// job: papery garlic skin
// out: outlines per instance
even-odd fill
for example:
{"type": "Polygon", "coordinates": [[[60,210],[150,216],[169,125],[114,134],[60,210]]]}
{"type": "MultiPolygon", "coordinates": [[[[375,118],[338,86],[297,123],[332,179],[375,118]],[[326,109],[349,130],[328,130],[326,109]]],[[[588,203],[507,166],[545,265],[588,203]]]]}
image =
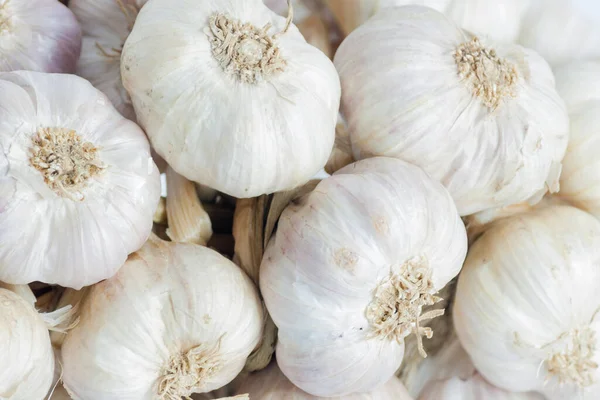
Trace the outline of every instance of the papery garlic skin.
{"type": "Polygon", "coordinates": [[[347,120],[351,145],[356,159],[380,155],[399,158],[419,166],[447,187],[462,215],[521,202],[547,191],[556,191],[561,160],[566,149],[568,133],[568,118],[564,103],[556,93],[552,72],[544,60],[533,52],[515,45],[497,45],[480,38],[476,40],[455,26],[443,14],[427,8],[412,6],[388,9],[376,15],[355,31],[342,43],[334,59],[343,87],[342,112],[347,120]],[[472,73],[478,62],[489,67],[490,78],[480,80],[472,73]]]}
{"type": "Polygon", "coordinates": [[[129,119],[135,120],[135,113],[129,95],[122,85],[120,69],[120,61],[122,48],[133,27],[138,12],[148,0],[70,0],[69,7],[81,24],[83,32],[83,39],[81,55],[77,64],[77,74],[88,80],[97,88],[106,94],[117,110],[129,119]]]}
{"type": "Polygon", "coordinates": [[[459,338],[480,373],[492,384],[509,391],[544,391],[548,399],[569,398],[595,399],[600,393],[598,364],[600,356],[596,343],[600,327],[598,316],[600,301],[597,297],[600,283],[600,223],[592,216],[573,207],[561,205],[545,207],[498,221],[481,236],[471,247],[459,278],[453,312],[454,324],[459,338]]]}
{"type": "Polygon", "coordinates": [[[591,213],[596,217],[600,217],[600,163],[597,154],[600,149],[600,116],[600,62],[590,61],[586,62],[574,62],[556,69],[557,77],[557,89],[566,102],[570,117],[570,134],[569,143],[566,154],[563,160],[563,171],[561,176],[559,197],[591,213]]]}
{"type": "Polygon", "coordinates": [[[257,290],[246,275],[234,264],[214,251],[202,246],[161,241],[152,237],[139,252],[133,254],[115,276],[92,287],[81,312],[79,324],[68,333],[62,347],[65,386],[75,399],[94,400],[114,399],[149,400],[178,398],[196,392],[206,392],[220,387],[231,381],[242,369],[247,357],[258,343],[262,334],[263,312],[257,290]]]}
{"type": "Polygon", "coordinates": [[[470,378],[465,380],[455,377],[445,380],[431,382],[426,388],[422,395],[417,400],[514,400],[544,400],[544,396],[540,394],[531,392],[525,393],[516,393],[496,388],[490,384],[479,374],[475,374],[470,378]]]}
{"type": "Polygon", "coordinates": [[[536,51],[552,65],[558,65],[578,59],[600,58],[600,26],[597,21],[590,19],[583,8],[578,9],[573,0],[531,0],[532,4],[523,21],[522,28],[519,39],[519,43],[536,51]]]}
{"type": "Polygon", "coordinates": [[[0,281],[18,284],[36,281],[76,288],[95,283],[112,276],[125,261],[128,254],[140,248],[150,233],[153,215],[160,193],[159,173],[151,159],[148,141],[140,128],[120,115],[104,95],[84,80],[76,76],[30,72],[0,73],[0,172],[0,281]]]}
{"type": "Polygon", "coordinates": [[[520,32],[522,20],[528,10],[530,0],[503,0],[499,1],[479,0],[453,0],[445,10],[445,14],[454,21],[457,25],[466,30],[473,33],[482,35],[495,41],[506,42],[513,42],[517,40],[520,32]]]}
{"type": "Polygon", "coordinates": [[[18,295],[5,289],[0,289],[0,355],[0,399],[7,400],[39,400],[45,397],[52,383],[54,370],[54,358],[46,325],[31,304],[18,295]]]}
{"type": "MultiPolygon", "coordinates": [[[[431,304],[437,301],[429,296],[438,291],[459,272],[466,253],[466,233],[453,202],[444,188],[418,168],[396,159],[377,157],[348,165],[320,182],[312,192],[288,206],[279,219],[277,232],[269,243],[262,260],[260,275],[260,286],[268,311],[279,330],[276,354],[279,367],[294,384],[312,395],[327,397],[374,390],[389,380],[400,365],[404,352],[404,337],[415,332],[421,309],[421,301],[431,304]],[[406,286],[401,293],[412,300],[405,305],[397,296],[398,282],[416,279],[416,273],[421,286],[418,294],[406,286]],[[395,309],[404,310],[386,318],[386,301],[393,301],[395,309]],[[411,312],[414,317],[406,317],[405,312],[411,312]]],[[[426,313],[419,318],[423,321],[438,316],[426,313]]],[[[420,329],[418,338],[425,333],[420,329]]]]}
{"type": "Polygon", "coordinates": [[[182,176],[236,197],[250,197],[296,187],[306,182],[324,166],[332,148],[340,95],[339,79],[331,62],[322,52],[307,44],[294,25],[288,27],[285,18],[276,15],[259,0],[204,1],[186,0],[154,0],[143,7],[123,50],[121,69],[124,85],[131,96],[138,119],[146,131],[156,151],[182,176]],[[230,61],[220,47],[225,45],[225,37],[219,38],[223,30],[234,30],[237,23],[242,24],[260,39],[234,43],[231,52],[240,57],[230,61]],[[273,26],[266,32],[258,33],[267,23],[273,26]]]}
{"type": "Polygon", "coordinates": [[[408,393],[398,378],[392,377],[387,383],[368,393],[352,394],[340,397],[328,397],[328,398],[313,396],[303,391],[292,384],[281,371],[275,362],[263,370],[249,375],[239,388],[239,393],[248,393],[251,400],[323,400],[327,399],[338,400],[412,400],[412,398],[408,393]]]}
{"type": "Polygon", "coordinates": [[[71,73],[75,71],[75,66],[81,50],[82,34],[78,22],[66,6],[55,0],[0,0],[0,72],[23,70],[29,70],[42,72],[71,73]]]}

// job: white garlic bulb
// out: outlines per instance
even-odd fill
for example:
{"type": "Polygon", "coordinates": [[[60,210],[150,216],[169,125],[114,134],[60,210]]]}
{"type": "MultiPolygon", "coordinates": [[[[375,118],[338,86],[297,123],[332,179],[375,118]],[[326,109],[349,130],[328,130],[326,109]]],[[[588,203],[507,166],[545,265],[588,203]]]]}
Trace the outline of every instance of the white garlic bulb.
{"type": "Polygon", "coordinates": [[[557,89],[566,102],[570,117],[570,134],[569,143],[566,154],[563,160],[563,169],[560,182],[561,190],[557,196],[591,213],[600,218],[600,163],[597,154],[600,149],[600,62],[587,61],[589,62],[573,62],[556,69],[557,89]]]}
{"type": "Polygon", "coordinates": [[[259,342],[262,333],[263,317],[262,306],[256,289],[249,279],[236,265],[214,251],[198,245],[164,242],[152,236],[141,250],[133,254],[115,276],[93,286],[83,305],[79,324],[69,332],[62,346],[64,369],[63,381],[66,388],[76,400],[133,399],[137,400],[178,399],[196,392],[210,391],[229,383],[242,369],[247,357],[259,342]]]}
{"type": "Polygon", "coordinates": [[[574,0],[530,0],[533,4],[524,19],[520,35],[519,42],[525,46],[533,49],[543,56],[550,64],[557,65],[577,59],[596,58],[600,57],[600,24],[589,17],[584,8],[578,7],[574,0]]]}
{"type": "MultiPolygon", "coordinates": [[[[311,395],[294,386],[283,374],[274,361],[273,363],[263,370],[249,375],[239,388],[239,393],[248,393],[251,400],[325,400],[326,398],[311,395]]],[[[387,383],[368,393],[355,394],[339,397],[327,398],[334,400],[412,400],[412,398],[408,393],[398,378],[392,377],[387,383]]]]}
{"type": "Polygon", "coordinates": [[[324,166],[332,149],[340,95],[339,79],[331,62],[322,52],[307,44],[295,26],[271,11],[259,0],[204,1],[188,0],[154,0],[143,7],[123,50],[121,70],[124,85],[131,96],[138,120],[145,129],[156,151],[182,176],[237,197],[249,197],[295,187],[307,181],[324,166]]]}
{"type": "Polygon", "coordinates": [[[78,22],[66,6],[55,0],[0,0],[0,71],[30,70],[44,72],[54,72],[69,73],[74,72],[76,63],[81,49],[82,34],[78,22]]]}
{"type": "Polygon", "coordinates": [[[131,120],[135,120],[135,114],[129,95],[122,85],[120,69],[120,60],[123,44],[131,31],[138,13],[147,0],[70,0],[69,7],[81,24],[83,32],[83,39],[81,56],[77,64],[77,74],[88,80],[97,88],[106,94],[118,111],[131,120]]]}
{"type": "Polygon", "coordinates": [[[496,41],[505,42],[513,42],[517,40],[520,32],[522,20],[528,10],[530,0],[503,0],[499,1],[479,0],[453,0],[445,10],[446,15],[452,19],[458,26],[475,34],[482,35],[496,41]]]}
{"type": "Polygon", "coordinates": [[[2,177],[0,195],[0,281],[17,284],[39,281],[77,288],[97,282],[113,275],[126,259],[127,255],[142,246],[152,228],[152,218],[160,193],[160,182],[157,169],[151,159],[148,141],[140,128],[120,115],[103,94],[78,76],[20,71],[0,74],[0,173],[2,177]]]}
{"type": "Polygon", "coordinates": [[[421,396],[417,400],[545,400],[541,394],[529,392],[527,393],[517,393],[499,389],[490,384],[479,374],[474,374],[473,376],[465,380],[455,377],[446,380],[436,381],[429,384],[421,396]]]}
{"type": "Polygon", "coordinates": [[[469,35],[455,26],[442,14],[429,8],[409,6],[388,9],[376,15],[355,31],[343,42],[335,56],[335,64],[340,74],[343,89],[342,110],[348,124],[350,141],[356,160],[378,155],[397,157],[422,167],[429,175],[443,183],[451,194],[461,215],[468,215],[486,209],[518,203],[545,192],[558,190],[559,166],[567,145],[568,119],[564,104],[556,92],[552,72],[543,59],[533,52],[515,45],[496,45],[469,35]]]}
{"type": "Polygon", "coordinates": [[[0,288],[0,355],[0,399],[13,400],[39,400],[45,397],[52,383],[54,371],[54,357],[47,328],[44,322],[33,306],[17,294],[5,289],[0,288]]]}
{"type": "Polygon", "coordinates": [[[599,350],[596,342],[600,327],[600,298],[596,295],[600,289],[600,222],[590,215],[571,206],[551,205],[497,221],[471,247],[459,278],[453,312],[454,324],[459,338],[478,370],[490,383],[509,391],[542,391],[551,399],[575,399],[597,399],[600,394],[599,350]]]}
{"type": "Polygon", "coordinates": [[[466,233],[453,202],[446,190],[417,167],[396,159],[376,157],[348,165],[320,182],[314,191],[287,207],[279,219],[277,233],[270,241],[262,260],[260,275],[260,286],[268,311],[278,328],[277,361],[282,371],[296,386],[315,396],[343,396],[351,393],[371,391],[389,380],[401,363],[404,352],[404,337],[416,333],[422,353],[421,335],[431,337],[433,331],[418,324],[444,313],[439,309],[421,314],[423,306],[435,304],[439,299],[434,294],[459,273],[466,251],[466,233]]]}

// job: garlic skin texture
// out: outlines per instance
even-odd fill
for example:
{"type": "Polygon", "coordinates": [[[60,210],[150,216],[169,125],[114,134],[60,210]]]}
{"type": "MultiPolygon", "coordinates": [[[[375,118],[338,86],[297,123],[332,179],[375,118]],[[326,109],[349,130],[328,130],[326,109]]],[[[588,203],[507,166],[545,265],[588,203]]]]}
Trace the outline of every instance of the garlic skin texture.
{"type": "Polygon", "coordinates": [[[563,199],[591,213],[600,218],[600,161],[597,156],[600,146],[600,62],[589,61],[587,62],[573,62],[556,69],[557,79],[557,88],[565,100],[570,113],[570,136],[569,143],[563,163],[563,170],[560,183],[561,189],[558,195],[563,199]]]}
{"type": "Polygon", "coordinates": [[[118,113],[103,94],[78,76],[21,71],[0,74],[0,168],[0,280],[8,283],[23,284],[38,281],[78,289],[112,276],[125,261],[128,254],[140,248],[150,234],[153,214],[160,195],[160,181],[158,171],[151,159],[148,141],[141,129],[118,113]]]}
{"type": "Polygon", "coordinates": [[[0,400],[38,400],[44,398],[48,392],[52,383],[54,370],[54,358],[46,325],[33,306],[17,294],[5,289],[0,288],[0,355],[0,400]]]}
{"type": "Polygon", "coordinates": [[[557,191],[561,160],[567,146],[568,118],[564,103],[556,92],[552,72],[544,60],[533,52],[515,45],[498,45],[481,38],[474,38],[454,25],[441,13],[424,7],[409,6],[388,9],[376,15],[346,38],[336,53],[334,61],[340,75],[343,89],[342,112],[348,124],[350,142],[356,160],[378,155],[396,157],[421,167],[431,176],[444,184],[451,194],[462,217],[487,209],[518,203],[547,191],[557,191]],[[486,69],[488,74],[480,78],[472,71],[486,69]]]}
{"type": "Polygon", "coordinates": [[[530,0],[503,0],[499,1],[479,0],[453,0],[445,10],[445,14],[455,22],[461,28],[471,32],[499,42],[515,42],[518,38],[521,28],[521,23],[529,7],[530,0]]]}
{"type": "Polygon", "coordinates": [[[195,0],[154,0],[143,7],[123,50],[121,69],[124,86],[131,96],[138,120],[145,129],[155,150],[180,174],[189,179],[236,197],[250,197],[293,188],[306,182],[324,166],[332,149],[340,96],[339,79],[331,61],[321,52],[307,43],[294,25],[286,26],[286,19],[273,13],[259,0],[210,0],[199,2],[195,0]],[[241,41],[230,41],[242,31],[251,36],[241,41]]]}
{"type": "Polygon", "coordinates": [[[471,246],[459,278],[453,312],[454,325],[461,342],[479,372],[493,385],[511,391],[541,391],[550,399],[597,399],[600,394],[598,363],[600,359],[597,342],[600,327],[598,313],[600,302],[596,295],[600,288],[600,271],[597,267],[600,260],[600,222],[590,215],[571,206],[558,205],[545,207],[497,221],[471,246]]]}
{"type": "Polygon", "coordinates": [[[247,357],[258,343],[262,334],[263,312],[257,290],[246,275],[234,264],[216,252],[203,246],[165,242],[153,236],[139,252],[133,254],[115,276],[93,286],[83,305],[79,324],[68,333],[62,347],[64,370],[63,380],[65,387],[76,400],[131,400],[178,399],[196,392],[207,392],[228,384],[242,369],[247,357]]]}
{"type": "Polygon", "coordinates": [[[106,94],[117,110],[127,118],[135,121],[135,113],[129,95],[122,85],[120,69],[120,61],[122,48],[133,26],[138,13],[147,0],[70,0],[69,7],[81,24],[83,35],[81,55],[77,64],[77,75],[89,80],[94,86],[106,94]]]}
{"type": "MultiPolygon", "coordinates": [[[[350,164],[319,183],[314,191],[288,206],[280,217],[276,234],[271,238],[261,263],[260,286],[268,311],[279,329],[276,354],[279,367],[296,386],[315,396],[330,397],[374,390],[392,377],[402,361],[404,350],[404,337],[417,332],[417,324],[440,315],[435,312],[421,314],[423,304],[434,304],[438,299],[432,295],[458,274],[466,253],[466,233],[453,202],[446,190],[417,167],[396,159],[377,157],[350,164]],[[412,300],[402,300],[401,295],[412,300]]],[[[420,327],[417,337],[431,336],[431,331],[420,327]]]]}
{"type": "Polygon", "coordinates": [[[537,393],[519,393],[509,392],[495,387],[490,384],[479,374],[475,374],[470,378],[466,380],[455,377],[445,380],[432,382],[417,400],[511,400],[544,400],[543,396],[537,393]]]}
{"type": "Polygon", "coordinates": [[[75,66],[81,50],[82,34],[79,24],[67,7],[56,0],[0,0],[0,72],[23,70],[29,70],[42,72],[71,73],[75,71],[75,66]]]}
{"type": "Polygon", "coordinates": [[[275,361],[264,370],[249,375],[239,388],[238,393],[248,393],[251,400],[323,400],[327,399],[338,400],[412,400],[412,398],[408,393],[398,378],[392,377],[388,382],[369,393],[353,394],[340,397],[331,397],[325,398],[311,395],[294,386],[285,376],[278,367],[275,361]]]}
{"type": "Polygon", "coordinates": [[[586,14],[585,7],[577,8],[575,0],[531,0],[532,4],[524,19],[519,39],[519,43],[536,51],[552,65],[558,65],[575,60],[581,60],[600,57],[600,25],[586,14]]]}

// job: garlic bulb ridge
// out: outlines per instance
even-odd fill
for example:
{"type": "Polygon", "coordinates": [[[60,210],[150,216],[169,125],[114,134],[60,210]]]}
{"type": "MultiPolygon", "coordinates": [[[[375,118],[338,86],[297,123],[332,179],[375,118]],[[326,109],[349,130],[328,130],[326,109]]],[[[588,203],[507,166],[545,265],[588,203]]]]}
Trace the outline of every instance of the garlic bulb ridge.
{"type": "Polygon", "coordinates": [[[492,208],[501,207],[540,197],[544,192],[557,192],[562,158],[566,149],[568,133],[568,117],[564,103],[556,92],[553,75],[545,61],[533,52],[516,45],[495,43],[484,37],[474,36],[460,29],[441,13],[424,6],[389,7],[378,13],[348,36],[338,49],[334,61],[342,82],[342,112],[348,124],[349,139],[355,160],[380,155],[399,158],[421,167],[431,176],[444,184],[451,194],[461,215],[467,215],[492,208]]]}
{"type": "Polygon", "coordinates": [[[270,241],[262,260],[260,272],[260,286],[269,313],[279,329],[276,355],[281,371],[298,387],[315,396],[338,396],[373,390],[390,379],[401,363],[404,352],[404,337],[416,334],[423,355],[422,336],[430,338],[433,333],[423,322],[443,314],[443,310],[421,312],[424,306],[435,304],[440,299],[434,294],[459,272],[466,250],[465,229],[448,194],[442,186],[416,167],[393,158],[377,157],[348,165],[320,182],[312,192],[289,205],[281,215],[275,235],[270,241]]]}
{"type": "Polygon", "coordinates": [[[291,22],[293,15],[285,19],[272,12],[259,0],[208,1],[199,3],[191,0],[154,0],[143,7],[138,16],[135,26],[124,47],[121,68],[124,85],[131,96],[138,120],[145,129],[156,151],[180,174],[189,179],[236,197],[250,197],[293,188],[306,182],[325,165],[332,148],[340,95],[339,79],[331,62],[322,52],[307,44],[298,30],[291,22]],[[207,96],[211,101],[199,101],[207,96]]]}
{"type": "Polygon", "coordinates": [[[152,217],[159,196],[160,184],[157,168],[151,160],[148,142],[142,130],[135,124],[125,119],[114,109],[105,96],[82,79],[71,75],[49,74],[30,72],[0,73],[0,144],[3,151],[0,155],[1,190],[0,201],[0,237],[3,244],[0,248],[0,280],[10,283],[21,284],[37,281],[58,284],[78,289],[112,276],[125,260],[128,254],[138,249],[148,237],[152,224],[152,217]]]}

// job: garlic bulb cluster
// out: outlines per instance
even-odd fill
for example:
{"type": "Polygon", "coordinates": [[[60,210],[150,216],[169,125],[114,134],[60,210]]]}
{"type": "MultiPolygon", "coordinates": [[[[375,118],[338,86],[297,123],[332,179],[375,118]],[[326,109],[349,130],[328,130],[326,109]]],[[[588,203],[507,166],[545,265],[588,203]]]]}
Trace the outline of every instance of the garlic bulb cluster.
{"type": "Polygon", "coordinates": [[[289,205],[280,217],[276,234],[270,241],[262,260],[260,275],[260,287],[269,313],[279,329],[276,354],[279,367],[295,385],[312,395],[327,397],[372,391],[389,380],[401,363],[404,351],[404,338],[414,332],[420,342],[422,336],[430,337],[434,332],[420,324],[444,313],[439,309],[422,313],[422,308],[440,301],[434,294],[459,273],[466,251],[466,233],[453,202],[446,190],[417,167],[393,158],[376,157],[348,165],[320,182],[312,192],[289,205]]]}
{"type": "Polygon", "coordinates": [[[456,377],[445,380],[432,382],[425,390],[418,400],[510,400],[545,400],[541,394],[529,392],[527,393],[519,393],[511,392],[496,388],[490,384],[478,373],[466,380],[456,377]]]}
{"type": "Polygon", "coordinates": [[[408,6],[387,9],[377,14],[347,37],[336,54],[334,61],[340,75],[343,89],[342,110],[348,124],[350,143],[356,160],[379,155],[399,158],[422,167],[429,175],[443,183],[451,194],[461,215],[468,215],[486,209],[505,206],[538,197],[547,191],[557,192],[562,158],[566,149],[568,133],[568,118],[564,103],[555,90],[554,77],[546,62],[534,52],[515,45],[496,44],[469,34],[458,28],[441,13],[425,7],[408,6]]]}
{"type": "Polygon", "coordinates": [[[557,69],[557,88],[567,103],[570,119],[570,134],[569,143],[563,163],[563,169],[560,182],[561,189],[559,196],[563,199],[591,213],[600,218],[600,161],[597,156],[600,146],[600,62],[589,61],[572,63],[557,69]]]}
{"type": "Polygon", "coordinates": [[[120,69],[120,61],[122,49],[126,39],[131,31],[138,13],[147,0],[70,0],[69,7],[81,24],[83,32],[83,39],[81,55],[77,64],[77,74],[88,80],[97,88],[106,94],[117,110],[128,119],[135,120],[135,114],[129,95],[122,85],[120,69]]]}
{"type": "Polygon", "coordinates": [[[133,30],[124,46],[121,67],[123,82],[131,97],[138,120],[145,129],[156,151],[180,174],[189,179],[237,197],[249,197],[295,187],[307,181],[324,166],[332,149],[340,95],[339,79],[331,62],[324,54],[308,44],[290,20],[276,15],[259,0],[211,0],[199,2],[194,0],[153,0],[141,9],[133,30]]]}
{"type": "Polygon", "coordinates": [[[8,290],[0,288],[0,355],[0,398],[10,400],[38,400],[44,398],[48,392],[52,383],[54,370],[54,358],[47,328],[44,322],[33,306],[20,296],[8,290]]]}
{"type": "MultiPolygon", "coordinates": [[[[248,393],[251,400],[325,400],[326,398],[311,395],[294,386],[283,374],[274,361],[270,366],[260,372],[249,375],[239,389],[239,393],[248,393]]],[[[368,393],[360,393],[339,397],[329,397],[326,399],[339,400],[412,400],[412,398],[408,393],[398,378],[392,377],[387,383],[368,393]]]]}
{"type": "Polygon", "coordinates": [[[575,0],[529,0],[532,4],[523,21],[519,42],[525,46],[533,49],[552,65],[558,65],[578,59],[600,58],[600,23],[589,18],[584,9],[577,7],[575,0]]]}
{"type": "Polygon", "coordinates": [[[600,289],[600,222],[590,215],[571,206],[552,205],[497,221],[472,245],[459,278],[453,312],[454,324],[459,338],[480,373],[491,383],[503,389],[514,391],[542,391],[550,399],[597,399],[600,394],[600,352],[597,344],[600,322],[598,315],[600,300],[597,295],[600,289]]]}
{"type": "Polygon", "coordinates": [[[124,262],[128,254],[140,248],[150,233],[153,213],[159,197],[160,183],[157,169],[151,159],[148,141],[140,128],[120,115],[103,94],[78,76],[27,72],[0,73],[0,186],[0,281],[17,284],[39,281],[77,288],[97,282],[113,275],[124,262]]]}
{"type": "Polygon", "coordinates": [[[263,310],[256,289],[248,278],[236,265],[214,251],[198,245],[164,242],[152,236],[141,250],[133,254],[115,276],[93,286],[83,304],[78,325],[68,333],[62,347],[64,370],[63,380],[66,388],[75,399],[96,400],[114,399],[161,400],[179,399],[195,392],[207,392],[227,384],[241,371],[248,356],[258,343],[262,334],[263,310]]]}
{"type": "Polygon", "coordinates": [[[71,73],[75,71],[75,66],[81,50],[82,34],[76,19],[66,6],[62,4],[57,0],[0,0],[0,72],[5,71],[28,70],[44,72],[71,73]]]}

